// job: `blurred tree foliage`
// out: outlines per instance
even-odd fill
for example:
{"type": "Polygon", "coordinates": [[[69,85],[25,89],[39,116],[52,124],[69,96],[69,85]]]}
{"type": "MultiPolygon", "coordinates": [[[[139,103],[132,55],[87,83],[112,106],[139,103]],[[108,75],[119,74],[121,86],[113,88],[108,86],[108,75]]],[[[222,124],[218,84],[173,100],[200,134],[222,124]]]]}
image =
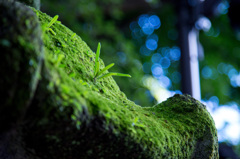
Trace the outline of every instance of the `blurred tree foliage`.
{"type": "MultiPolygon", "coordinates": [[[[148,91],[144,86],[142,80],[145,74],[142,69],[143,65],[147,61],[151,63],[151,56],[146,56],[140,55],[139,50],[142,45],[144,45],[147,36],[143,36],[137,40],[132,40],[131,31],[129,27],[132,21],[137,21],[140,14],[154,14],[159,16],[161,20],[161,27],[154,32],[159,37],[158,42],[158,48],[168,47],[169,48],[177,46],[177,17],[175,13],[174,8],[171,4],[165,3],[155,0],[156,1],[133,0],[129,1],[119,0],[104,0],[100,1],[94,0],[79,0],[81,1],[71,0],[67,1],[61,0],[42,0],[41,10],[53,16],[58,14],[62,23],[74,31],[95,51],[98,42],[101,42],[102,46],[101,55],[106,65],[113,62],[118,66],[111,69],[113,71],[131,74],[133,78],[115,78],[120,87],[126,94],[128,98],[143,106],[153,105],[156,101],[151,96],[148,91]]],[[[206,100],[213,96],[217,96],[222,104],[232,101],[240,103],[239,98],[239,87],[231,79],[239,73],[239,65],[240,51],[239,42],[236,38],[235,33],[232,31],[227,14],[212,18],[212,28],[207,32],[200,32],[200,41],[204,47],[205,59],[200,62],[201,84],[202,98],[206,100]]],[[[167,70],[164,70],[166,75],[171,79],[174,72],[179,69],[179,61],[174,61],[167,70]]],[[[167,89],[174,90],[180,90],[180,82],[172,82],[171,86],[167,89]]],[[[151,53],[152,56],[157,50],[151,53]]]]}
{"type": "Polygon", "coordinates": [[[240,79],[236,79],[239,74],[240,48],[240,42],[237,38],[237,33],[232,28],[227,14],[225,14],[211,19],[212,24],[212,28],[207,32],[201,32],[200,36],[200,40],[204,48],[205,55],[205,59],[200,64],[201,71],[206,66],[210,68],[210,73],[209,78],[201,78],[201,86],[202,96],[207,99],[212,96],[216,96],[219,98],[220,104],[225,104],[231,101],[234,101],[240,104],[240,98],[239,100],[240,92],[239,85],[236,84],[240,81],[240,79]]]}

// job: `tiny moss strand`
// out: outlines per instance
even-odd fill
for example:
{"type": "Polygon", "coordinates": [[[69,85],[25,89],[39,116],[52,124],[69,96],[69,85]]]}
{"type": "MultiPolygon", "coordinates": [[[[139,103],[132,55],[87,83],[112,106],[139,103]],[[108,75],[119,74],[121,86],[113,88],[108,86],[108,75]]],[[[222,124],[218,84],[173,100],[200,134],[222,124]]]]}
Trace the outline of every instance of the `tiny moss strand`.
{"type": "Polygon", "coordinates": [[[114,66],[114,63],[113,63],[111,64],[110,64],[103,69],[103,70],[99,72],[96,76],[97,77],[102,74],[107,70],[114,66]]]}
{"type": "Polygon", "coordinates": [[[109,73],[105,74],[101,76],[97,77],[97,79],[106,78],[104,77],[113,76],[115,74],[113,73],[109,73]]]}
{"type": "Polygon", "coordinates": [[[95,77],[96,77],[99,71],[99,60],[101,45],[99,41],[96,53],[95,64],[95,74],[94,72],[95,77]]]}
{"type": "Polygon", "coordinates": [[[48,25],[47,27],[50,28],[57,20],[59,16],[57,15],[55,15],[53,19],[52,17],[52,19],[48,25]]]}
{"type": "Polygon", "coordinates": [[[117,76],[128,77],[132,77],[128,74],[126,74],[120,73],[111,72],[106,74],[105,74],[97,78],[98,79],[104,78],[110,76],[117,76]]]}
{"type": "Polygon", "coordinates": [[[73,33],[71,37],[72,38],[74,38],[76,35],[76,33],[73,33]]]}
{"type": "Polygon", "coordinates": [[[131,75],[127,74],[120,73],[116,73],[112,76],[120,76],[127,77],[131,77],[131,75]]]}
{"type": "Polygon", "coordinates": [[[50,28],[47,29],[54,35],[56,35],[56,33],[50,28]]]}

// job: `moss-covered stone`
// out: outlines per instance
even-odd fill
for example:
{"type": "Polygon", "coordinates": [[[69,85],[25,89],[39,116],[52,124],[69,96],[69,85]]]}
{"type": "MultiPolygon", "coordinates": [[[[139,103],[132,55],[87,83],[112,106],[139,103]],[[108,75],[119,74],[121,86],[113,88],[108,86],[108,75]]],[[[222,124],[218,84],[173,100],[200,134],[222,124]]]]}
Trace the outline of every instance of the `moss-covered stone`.
{"type": "MultiPolygon", "coordinates": [[[[24,113],[24,117],[21,121],[19,135],[24,146],[25,150],[31,150],[35,157],[56,159],[63,158],[100,158],[141,158],[145,159],[156,158],[197,158],[201,159],[206,158],[218,159],[218,153],[217,134],[214,122],[204,105],[187,95],[177,95],[160,104],[150,107],[142,107],[129,100],[120,89],[112,77],[107,77],[96,81],[93,79],[94,75],[95,54],[82,39],[58,21],[50,26],[48,25],[53,18],[37,10],[33,9],[36,13],[42,26],[45,58],[41,71],[41,78],[29,107],[21,107],[24,113]]],[[[24,54],[23,62],[28,61],[40,51],[29,55],[24,46],[20,53],[16,47],[18,57],[24,54]]],[[[19,75],[15,69],[12,69],[11,61],[6,61],[6,66],[10,68],[14,74],[19,75]]],[[[12,80],[14,80],[10,73],[6,71],[1,74],[12,80]]],[[[9,49],[4,57],[12,56],[16,53],[9,49]]],[[[21,104],[20,94],[14,94],[14,98],[21,104]]],[[[14,110],[19,104],[7,104],[14,110]]],[[[23,58],[14,58],[14,62],[18,63],[23,58]]],[[[100,69],[104,69],[104,63],[100,60],[100,69]]],[[[23,75],[23,79],[29,79],[25,82],[30,82],[32,78],[27,78],[23,75]]],[[[26,66],[26,72],[31,68],[31,64],[26,66]]],[[[39,71],[35,68],[33,74],[39,71]]],[[[30,98],[22,99],[28,102],[30,98]]],[[[0,83],[4,85],[7,80],[0,83]]],[[[32,92],[30,88],[26,93],[32,92]]],[[[21,34],[24,40],[26,36],[21,34]]],[[[17,41],[16,45],[22,44],[17,41]]],[[[36,49],[39,45],[36,42],[36,49]]],[[[42,36],[40,34],[37,39],[42,36]]],[[[38,57],[42,57],[40,53],[38,57]]]]}
{"type": "Polygon", "coordinates": [[[42,64],[43,54],[43,46],[41,30],[38,20],[35,14],[32,10],[28,9],[23,5],[19,3],[11,1],[0,1],[0,48],[1,52],[0,57],[1,60],[0,65],[0,87],[1,85],[0,94],[1,97],[0,100],[1,105],[0,110],[0,121],[1,129],[14,125],[21,117],[26,108],[29,104],[34,94],[40,75],[40,69],[42,64]]]}

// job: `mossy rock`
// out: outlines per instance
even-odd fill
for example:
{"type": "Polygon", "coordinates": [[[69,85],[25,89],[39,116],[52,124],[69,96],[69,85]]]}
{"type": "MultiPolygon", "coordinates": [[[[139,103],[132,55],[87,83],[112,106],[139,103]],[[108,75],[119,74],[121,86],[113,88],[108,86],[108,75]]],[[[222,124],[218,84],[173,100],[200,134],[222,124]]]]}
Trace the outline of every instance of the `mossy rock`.
{"type": "MultiPolygon", "coordinates": [[[[0,148],[0,158],[5,155],[10,158],[14,154],[24,154],[24,158],[49,158],[53,159],[66,158],[66,159],[77,158],[85,159],[92,158],[121,158],[148,159],[155,158],[159,159],[164,158],[180,158],[184,159],[189,158],[200,159],[211,158],[213,159],[218,158],[218,149],[217,134],[213,119],[207,111],[205,106],[198,101],[187,95],[177,95],[160,104],[150,107],[142,107],[127,99],[124,93],[120,91],[118,86],[112,77],[108,77],[97,80],[94,80],[94,74],[95,54],[80,37],[76,35],[69,29],[57,21],[49,28],[49,24],[52,19],[51,17],[35,9],[25,7],[25,11],[33,10],[39,19],[43,32],[43,36],[29,36],[35,39],[43,39],[45,57],[41,66],[41,60],[42,56],[39,49],[31,54],[28,51],[28,47],[24,48],[8,49],[6,54],[0,55],[4,57],[13,56],[17,54],[13,61],[6,60],[4,64],[12,70],[11,74],[7,71],[0,72],[2,76],[5,76],[13,81],[15,75],[21,79],[19,74],[16,70],[12,69],[11,62],[18,63],[23,60],[23,65],[30,60],[34,56],[42,71],[35,70],[29,74],[40,74],[39,83],[35,82],[36,90],[26,89],[24,93],[34,95],[28,95],[27,98],[20,98],[20,94],[25,86],[22,82],[18,84],[20,89],[11,97],[21,103],[31,102],[28,105],[22,104],[19,117],[14,120],[17,127],[13,128],[6,128],[4,133],[0,133],[0,148]],[[19,139],[9,144],[5,144],[15,139],[19,139]],[[6,136],[9,136],[4,140],[2,139],[6,136]],[[14,147],[11,145],[18,145],[14,147]]],[[[41,43],[31,40],[26,43],[32,44],[37,48],[41,48],[41,43]]],[[[9,105],[14,113],[20,105],[16,102],[9,105]]],[[[4,118],[10,109],[2,109],[5,105],[1,105],[0,110],[3,110],[2,114],[4,118]]],[[[26,64],[27,68],[24,67],[23,74],[29,70],[32,66],[26,64]]],[[[23,77],[26,83],[31,83],[32,78],[27,78],[23,77]]],[[[102,60],[100,62],[100,69],[104,69],[104,64],[102,60]]],[[[18,34],[24,39],[29,40],[28,36],[18,34]]],[[[1,90],[8,90],[9,84],[1,90]]],[[[16,42],[16,46],[22,46],[20,42],[16,42]]],[[[23,25],[15,25],[16,29],[23,25]]],[[[22,5],[15,8],[22,8],[22,5]]],[[[4,5],[0,3],[1,8],[4,5]]],[[[4,85],[5,81],[0,84],[4,85]]],[[[5,45],[1,43],[1,47],[5,45]]]]}
{"type": "Polygon", "coordinates": [[[10,1],[0,1],[0,48],[1,52],[0,57],[1,61],[0,64],[0,87],[1,85],[0,94],[1,98],[0,99],[1,106],[0,109],[0,123],[2,131],[6,127],[13,126],[19,118],[19,115],[24,113],[27,107],[30,103],[35,91],[38,82],[43,56],[43,45],[41,29],[37,18],[32,10],[26,9],[26,7],[19,3],[10,1]],[[4,114],[8,111],[8,115],[4,114]],[[10,8],[9,3],[11,6],[10,8]]]}

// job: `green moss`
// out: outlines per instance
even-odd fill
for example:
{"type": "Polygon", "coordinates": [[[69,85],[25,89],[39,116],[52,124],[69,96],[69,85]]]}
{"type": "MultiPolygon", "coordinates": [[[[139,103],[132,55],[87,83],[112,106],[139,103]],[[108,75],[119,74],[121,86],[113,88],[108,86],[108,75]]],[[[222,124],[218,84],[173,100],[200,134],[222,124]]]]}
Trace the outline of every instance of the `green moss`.
{"type": "MultiPolygon", "coordinates": [[[[31,142],[27,141],[28,144],[39,152],[43,156],[47,154],[54,158],[68,158],[68,156],[84,158],[123,158],[121,157],[135,158],[217,158],[217,135],[213,120],[207,111],[204,105],[187,95],[177,95],[160,104],[150,107],[141,107],[128,100],[124,93],[121,92],[118,86],[112,77],[108,77],[95,81],[93,80],[94,76],[95,55],[82,39],[62,24],[58,22],[54,23],[51,28],[56,34],[56,35],[44,28],[48,25],[52,18],[40,11],[34,10],[38,16],[42,26],[45,31],[44,38],[45,60],[42,73],[42,77],[34,100],[27,114],[28,120],[28,127],[25,134],[31,142]],[[43,146],[34,146],[32,139],[43,146]],[[45,138],[39,132],[46,132],[45,138]],[[61,154],[57,154],[57,150],[61,151],[61,154]],[[62,147],[67,145],[72,145],[68,147],[62,147]],[[52,145],[45,147],[42,145],[52,145]],[[35,136],[39,136],[36,140],[35,136]]],[[[100,59],[100,70],[104,68],[104,63],[100,59]]]]}

